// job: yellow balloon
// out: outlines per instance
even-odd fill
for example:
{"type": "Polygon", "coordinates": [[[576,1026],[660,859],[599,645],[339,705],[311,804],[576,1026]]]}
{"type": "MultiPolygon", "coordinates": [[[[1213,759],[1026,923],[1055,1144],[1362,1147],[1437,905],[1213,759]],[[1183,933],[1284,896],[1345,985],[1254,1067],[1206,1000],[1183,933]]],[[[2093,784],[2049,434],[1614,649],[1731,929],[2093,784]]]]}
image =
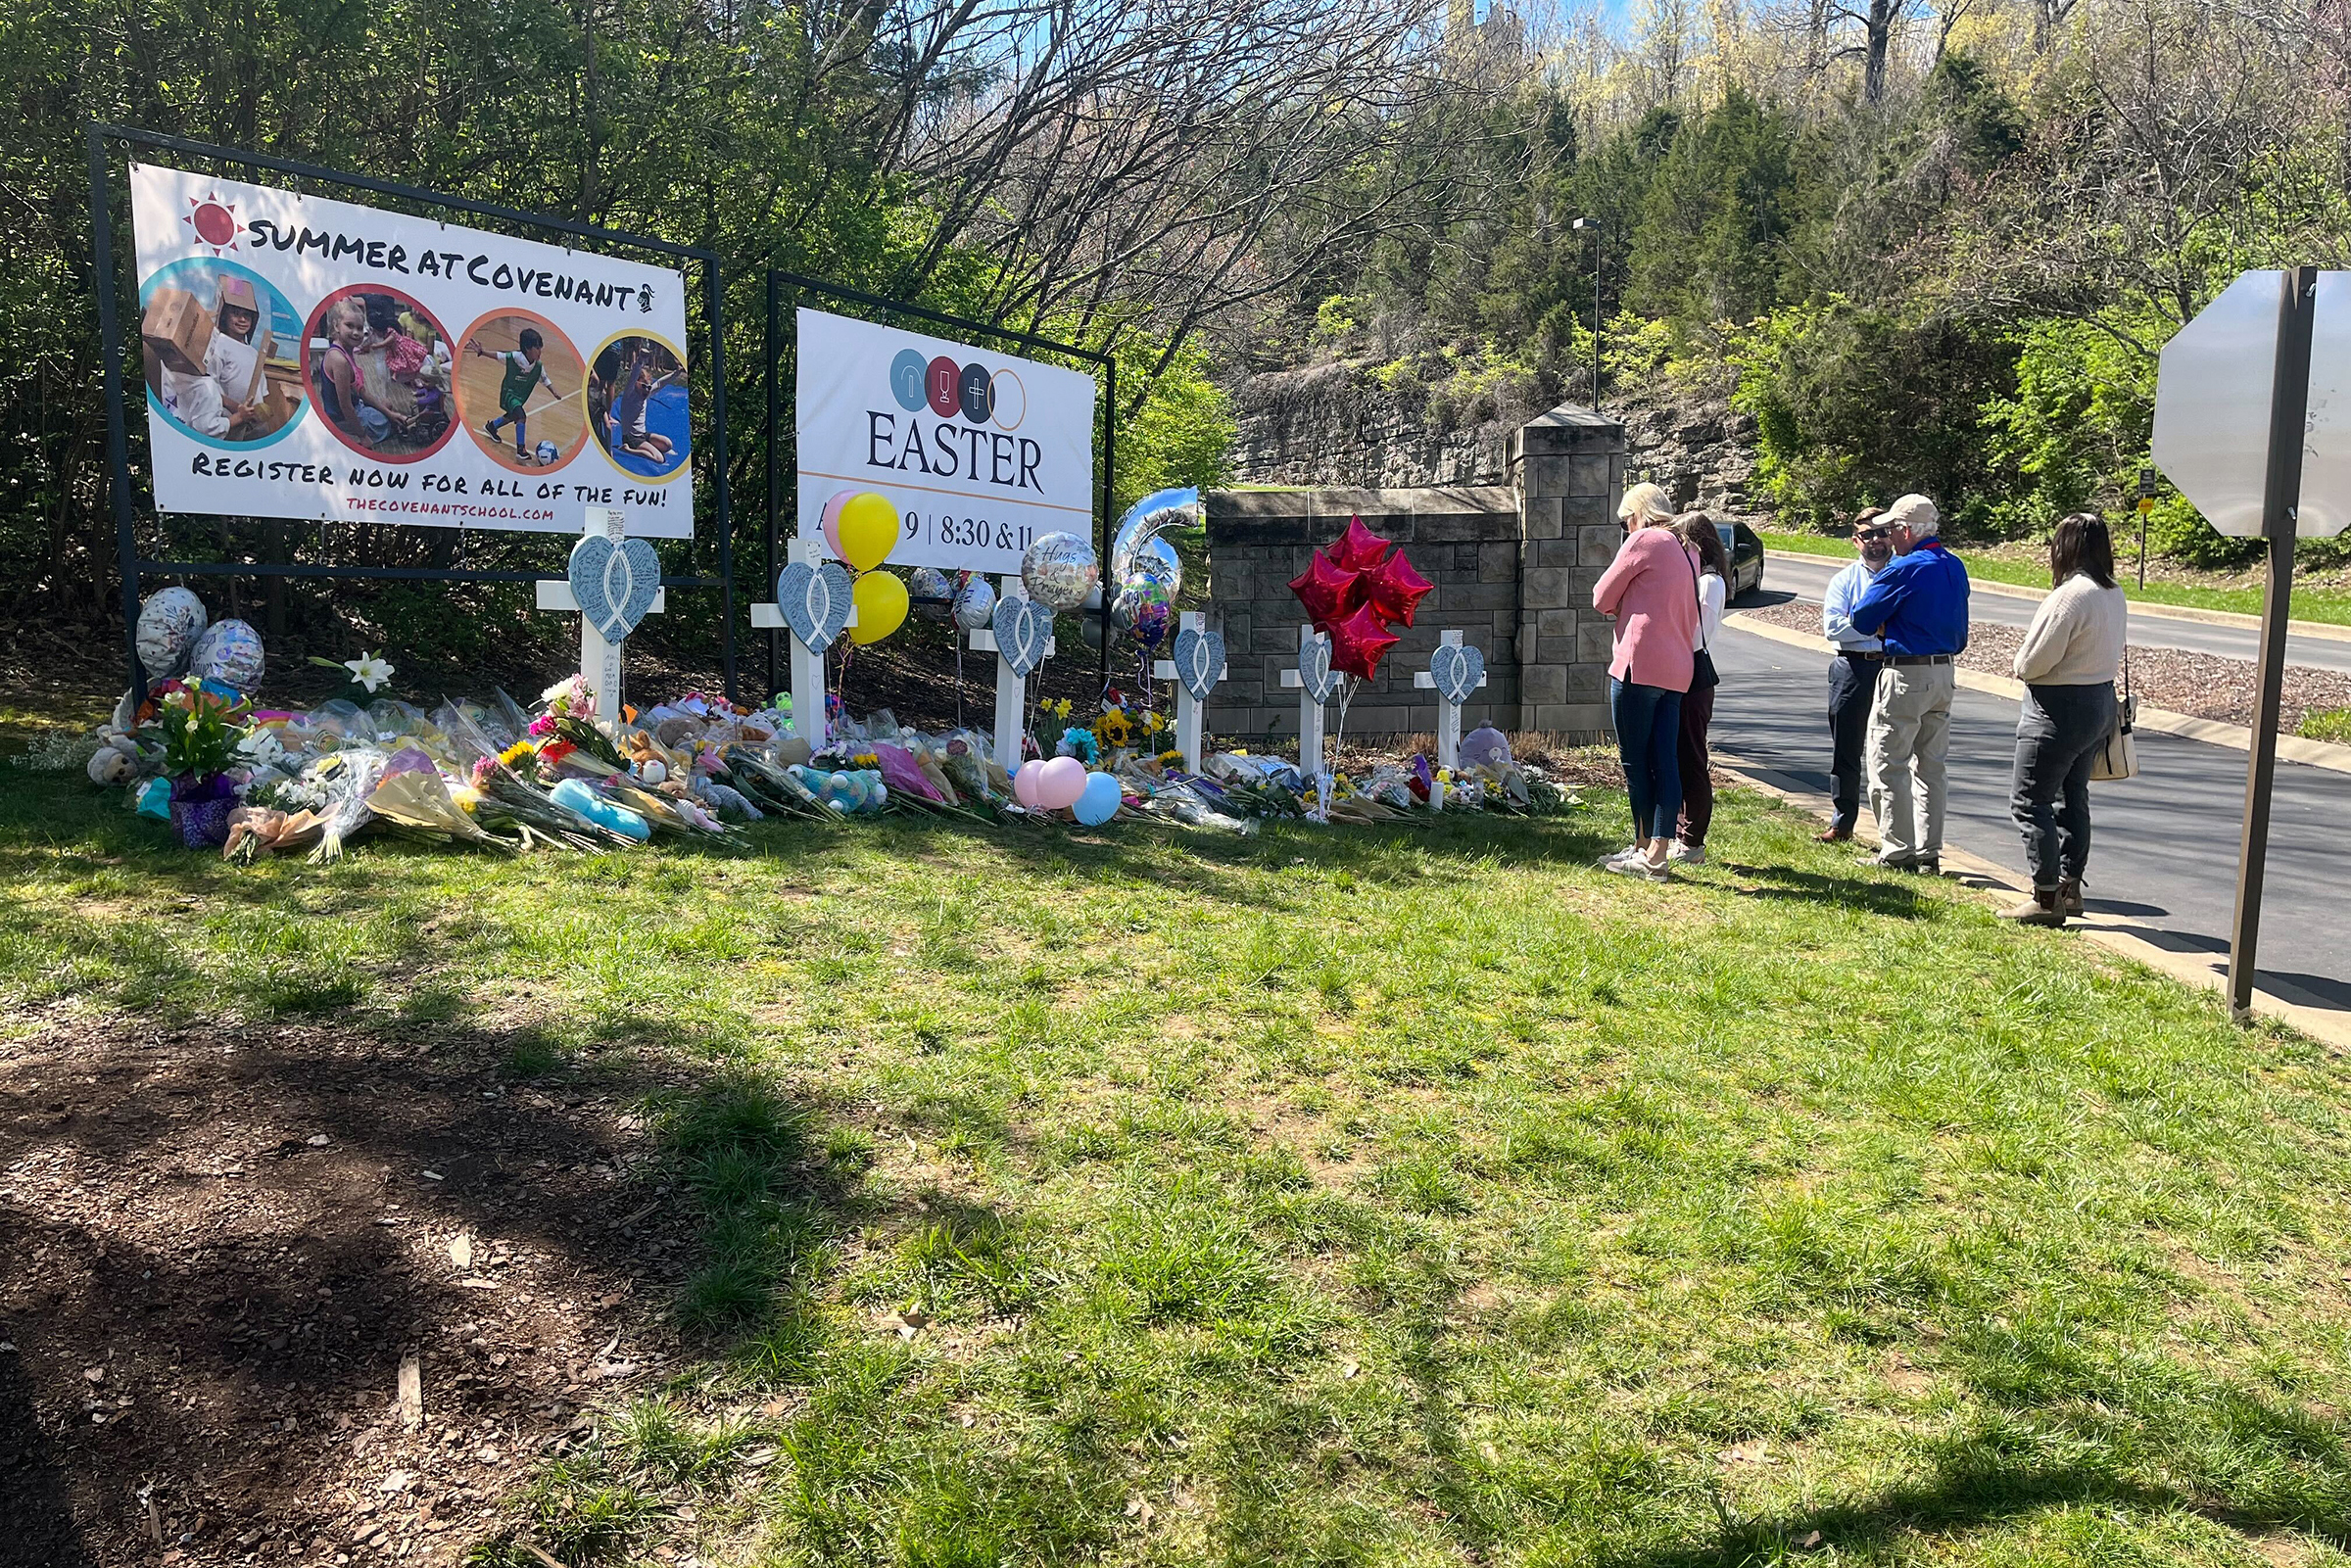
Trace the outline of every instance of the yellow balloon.
{"type": "Polygon", "coordinates": [[[903,580],[889,573],[869,571],[857,578],[853,586],[852,598],[856,614],[855,624],[848,629],[853,643],[863,645],[883,640],[902,625],[909,611],[909,593],[903,580]]]}
{"type": "Polygon", "coordinates": [[[894,508],[884,497],[874,493],[862,493],[845,501],[837,517],[836,530],[843,559],[853,573],[868,573],[886,561],[898,541],[900,520],[894,508]]]}

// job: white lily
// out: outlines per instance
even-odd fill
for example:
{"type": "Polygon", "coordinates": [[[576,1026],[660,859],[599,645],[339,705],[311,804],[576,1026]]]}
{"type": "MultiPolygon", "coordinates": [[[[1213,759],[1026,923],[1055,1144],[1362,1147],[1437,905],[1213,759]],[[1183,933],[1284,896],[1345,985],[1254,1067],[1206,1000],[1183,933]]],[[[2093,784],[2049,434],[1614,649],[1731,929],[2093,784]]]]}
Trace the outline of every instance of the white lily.
{"type": "Polygon", "coordinates": [[[344,661],[345,667],[352,671],[355,679],[371,694],[390,680],[396,669],[378,653],[369,652],[357,659],[344,661]]]}

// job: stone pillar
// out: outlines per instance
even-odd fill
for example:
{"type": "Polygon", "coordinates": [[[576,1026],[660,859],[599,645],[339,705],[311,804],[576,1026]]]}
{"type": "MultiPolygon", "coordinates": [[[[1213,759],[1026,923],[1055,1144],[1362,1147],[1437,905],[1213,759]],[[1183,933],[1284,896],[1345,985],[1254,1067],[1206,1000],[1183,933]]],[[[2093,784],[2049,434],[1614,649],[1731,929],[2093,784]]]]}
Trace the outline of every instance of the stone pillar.
{"type": "Polygon", "coordinates": [[[1511,437],[1511,463],[1520,504],[1518,653],[1520,727],[1532,731],[1593,738],[1610,732],[1605,683],[1611,650],[1611,623],[1591,608],[1593,588],[1622,540],[1615,512],[1624,486],[1625,433],[1621,422],[1569,404],[1531,420],[1511,437]]]}

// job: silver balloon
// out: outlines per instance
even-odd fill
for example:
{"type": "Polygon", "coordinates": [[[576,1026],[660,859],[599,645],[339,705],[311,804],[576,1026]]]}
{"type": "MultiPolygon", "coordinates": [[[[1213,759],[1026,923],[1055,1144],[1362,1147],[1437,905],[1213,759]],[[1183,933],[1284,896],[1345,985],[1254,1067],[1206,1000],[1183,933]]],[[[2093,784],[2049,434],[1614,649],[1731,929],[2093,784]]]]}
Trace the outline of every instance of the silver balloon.
{"type": "Polygon", "coordinates": [[[138,660],[151,678],[160,679],[179,673],[201,635],[206,631],[209,616],[201,600],[187,588],[175,586],[163,589],[142,601],[136,623],[135,643],[138,660]]]}
{"type": "Polygon", "coordinates": [[[911,613],[927,619],[943,620],[948,617],[953,591],[951,582],[943,572],[934,567],[925,566],[914,569],[908,580],[911,613]]]}
{"type": "Polygon", "coordinates": [[[1051,533],[1038,538],[1024,554],[1022,578],[1032,597],[1057,611],[1074,610],[1084,604],[1089,594],[1100,585],[1100,566],[1094,547],[1082,539],[1068,533],[1051,533]]]}
{"type": "Polygon", "coordinates": [[[1195,521],[1200,496],[1195,488],[1162,490],[1139,499],[1124,515],[1114,536],[1110,561],[1111,581],[1124,584],[1146,555],[1162,558],[1175,569],[1175,579],[1167,584],[1172,597],[1180,589],[1180,565],[1172,546],[1157,538],[1165,528],[1189,526],[1195,521]],[[1146,550],[1153,544],[1159,545],[1158,550],[1146,550]]]}
{"type": "Polygon", "coordinates": [[[264,643],[260,633],[244,620],[228,619],[214,624],[199,638],[190,657],[189,672],[194,678],[218,682],[242,693],[251,693],[260,687],[264,665],[264,643]]]}
{"type": "Polygon", "coordinates": [[[967,631],[985,628],[990,625],[996,602],[996,594],[992,586],[982,576],[975,573],[956,595],[952,606],[956,625],[967,631]]]}
{"type": "Polygon", "coordinates": [[[1118,580],[1124,583],[1138,574],[1150,577],[1164,589],[1172,601],[1179,595],[1183,577],[1181,559],[1172,544],[1164,538],[1155,537],[1142,542],[1127,573],[1118,580]]]}

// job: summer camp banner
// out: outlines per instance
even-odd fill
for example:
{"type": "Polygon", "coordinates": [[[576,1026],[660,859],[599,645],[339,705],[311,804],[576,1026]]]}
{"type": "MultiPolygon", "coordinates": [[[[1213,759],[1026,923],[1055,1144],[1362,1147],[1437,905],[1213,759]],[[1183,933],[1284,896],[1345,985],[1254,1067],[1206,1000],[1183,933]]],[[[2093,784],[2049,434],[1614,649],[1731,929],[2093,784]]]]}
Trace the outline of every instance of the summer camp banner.
{"type": "Polygon", "coordinates": [[[497,530],[578,532],[587,506],[619,508],[631,535],[687,539],[693,530],[684,279],[678,271],[294,192],[134,164],[130,175],[140,307],[138,328],[159,510],[497,530]]]}
{"type": "Polygon", "coordinates": [[[894,564],[1016,574],[1032,540],[1057,531],[1092,539],[1095,382],[1076,371],[802,308],[797,313],[796,420],[798,535],[824,554],[821,517],[828,500],[843,492],[880,492],[902,516],[901,543],[888,558],[894,564]]]}

